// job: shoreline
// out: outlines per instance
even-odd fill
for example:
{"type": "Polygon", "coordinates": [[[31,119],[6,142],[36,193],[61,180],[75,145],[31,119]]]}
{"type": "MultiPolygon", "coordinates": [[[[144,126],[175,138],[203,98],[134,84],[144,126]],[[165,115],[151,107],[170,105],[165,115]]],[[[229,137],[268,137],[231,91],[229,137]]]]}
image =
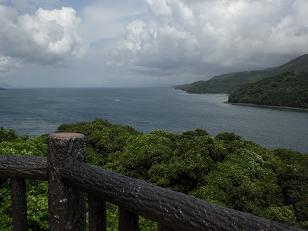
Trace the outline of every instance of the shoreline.
{"type": "Polygon", "coordinates": [[[284,106],[280,106],[266,105],[246,103],[234,103],[226,101],[224,103],[232,105],[240,106],[253,107],[265,108],[274,109],[287,110],[291,111],[308,112],[308,108],[300,108],[284,106]]]}
{"type": "MultiPolygon", "coordinates": [[[[261,108],[276,109],[284,110],[289,111],[306,112],[308,112],[308,108],[300,108],[284,106],[265,105],[260,104],[244,103],[234,103],[227,101],[224,102],[224,103],[237,106],[255,107],[261,108]]],[[[187,92],[186,90],[180,89],[174,89],[179,90],[186,92],[188,94],[201,94],[199,95],[206,94],[223,94],[230,95],[227,93],[197,93],[187,92]]]]}

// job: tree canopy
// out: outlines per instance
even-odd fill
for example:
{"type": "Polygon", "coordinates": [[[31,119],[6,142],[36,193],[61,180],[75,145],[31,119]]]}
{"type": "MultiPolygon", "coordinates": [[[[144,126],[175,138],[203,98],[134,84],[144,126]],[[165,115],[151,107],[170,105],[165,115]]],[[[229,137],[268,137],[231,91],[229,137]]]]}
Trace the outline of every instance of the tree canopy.
{"type": "MultiPolygon", "coordinates": [[[[259,216],[308,229],[308,155],[283,149],[270,150],[252,142],[247,141],[232,133],[222,133],[212,137],[206,131],[199,129],[178,134],[160,130],[145,134],[139,132],[128,126],[113,125],[106,121],[98,119],[94,121],[60,126],[58,130],[85,133],[87,142],[86,155],[87,162],[130,176],[145,180],[156,185],[185,193],[212,203],[255,214],[259,216]]],[[[7,137],[0,140],[0,154],[43,155],[47,152],[47,135],[33,138],[12,136],[11,131],[1,130],[0,137],[7,137]]],[[[30,226],[32,230],[47,230],[47,184],[29,181],[28,201],[30,226]]],[[[0,192],[0,230],[10,230],[10,197],[6,180],[2,180],[0,192]]],[[[108,216],[109,230],[115,230],[117,217],[116,208],[109,205],[108,216]]],[[[156,230],[156,225],[142,218],[141,222],[143,230],[156,230]]]]}

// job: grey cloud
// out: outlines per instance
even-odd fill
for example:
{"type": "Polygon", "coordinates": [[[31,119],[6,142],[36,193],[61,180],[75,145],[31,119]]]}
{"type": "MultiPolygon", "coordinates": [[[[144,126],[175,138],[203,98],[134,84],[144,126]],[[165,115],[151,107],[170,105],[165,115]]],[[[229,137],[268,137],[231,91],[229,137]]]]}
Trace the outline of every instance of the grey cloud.
{"type": "Polygon", "coordinates": [[[136,69],[144,71],[148,69],[149,73],[167,73],[171,71],[182,70],[197,74],[208,71],[209,67],[213,70],[227,70],[257,68],[274,65],[284,57],[291,57],[308,52],[308,2],[304,0],[279,0],[275,1],[261,0],[240,0],[228,1],[224,0],[204,1],[176,0],[147,0],[151,15],[149,21],[133,21],[128,25],[126,38],[122,40],[113,56],[116,62],[123,62],[123,65],[136,66],[136,69]]]}
{"type": "Polygon", "coordinates": [[[20,62],[19,60],[15,60],[10,57],[0,56],[0,73],[2,72],[6,72],[10,70],[20,66],[20,62]]]}

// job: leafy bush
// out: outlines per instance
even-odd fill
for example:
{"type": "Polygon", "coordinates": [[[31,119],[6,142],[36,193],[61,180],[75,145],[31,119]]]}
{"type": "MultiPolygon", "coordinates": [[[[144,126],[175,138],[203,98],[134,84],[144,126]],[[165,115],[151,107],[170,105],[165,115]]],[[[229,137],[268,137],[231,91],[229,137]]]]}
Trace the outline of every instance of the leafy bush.
{"type": "Polygon", "coordinates": [[[0,143],[4,141],[12,141],[18,138],[17,137],[17,136],[14,130],[5,130],[4,128],[0,127],[0,143]]]}
{"type": "MultiPolygon", "coordinates": [[[[144,135],[130,127],[111,124],[103,120],[96,120],[91,122],[60,126],[58,130],[85,133],[87,142],[86,155],[87,162],[130,176],[145,180],[154,184],[194,196],[212,203],[251,213],[281,222],[305,228],[308,223],[308,155],[283,149],[269,150],[249,141],[245,141],[240,137],[232,133],[221,133],[214,137],[209,136],[207,132],[199,129],[177,134],[159,130],[144,135]]],[[[28,202],[30,226],[31,230],[47,230],[47,183],[28,181],[28,202]]],[[[0,153],[43,156],[47,151],[46,136],[32,138],[12,136],[14,138],[4,138],[0,145],[0,153]]],[[[9,230],[11,225],[10,210],[10,196],[8,192],[8,181],[2,181],[0,192],[0,230],[9,230]]],[[[118,216],[116,207],[108,204],[108,230],[116,230],[118,216]]],[[[156,224],[142,218],[140,222],[143,230],[156,230],[156,224]]],[[[6,131],[2,130],[2,134],[11,134],[6,131]]]]}
{"type": "MultiPolygon", "coordinates": [[[[47,215],[47,182],[27,181],[27,196],[28,218],[30,230],[48,230],[47,215]]],[[[0,142],[0,154],[13,155],[25,155],[29,156],[31,155],[42,156],[46,155],[47,151],[47,137],[43,136],[34,138],[17,137],[11,135],[16,133],[9,130],[7,139],[2,139],[6,141],[0,142]]],[[[9,180],[2,179],[0,182],[0,230],[6,231],[7,230],[11,230],[12,223],[11,216],[11,197],[9,187],[9,180]]]]}

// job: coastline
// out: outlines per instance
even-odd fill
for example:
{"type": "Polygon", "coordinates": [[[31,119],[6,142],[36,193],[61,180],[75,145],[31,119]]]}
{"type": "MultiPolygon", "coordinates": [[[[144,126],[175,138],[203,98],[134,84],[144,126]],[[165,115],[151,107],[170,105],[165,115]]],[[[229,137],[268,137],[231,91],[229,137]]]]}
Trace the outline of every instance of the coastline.
{"type": "Polygon", "coordinates": [[[274,109],[284,110],[295,111],[304,112],[308,112],[308,108],[300,108],[284,106],[277,106],[267,105],[263,105],[247,103],[234,103],[226,101],[224,103],[238,106],[255,107],[265,108],[274,109]]]}
{"type": "MultiPolygon", "coordinates": [[[[227,101],[224,102],[224,103],[232,105],[240,106],[253,107],[266,108],[273,109],[284,110],[291,111],[304,112],[308,112],[308,108],[300,108],[284,106],[265,105],[260,104],[244,103],[234,103],[227,101]]],[[[196,93],[188,92],[185,90],[180,89],[176,89],[176,90],[180,90],[186,92],[188,94],[223,94],[230,95],[227,93],[196,93]]]]}

